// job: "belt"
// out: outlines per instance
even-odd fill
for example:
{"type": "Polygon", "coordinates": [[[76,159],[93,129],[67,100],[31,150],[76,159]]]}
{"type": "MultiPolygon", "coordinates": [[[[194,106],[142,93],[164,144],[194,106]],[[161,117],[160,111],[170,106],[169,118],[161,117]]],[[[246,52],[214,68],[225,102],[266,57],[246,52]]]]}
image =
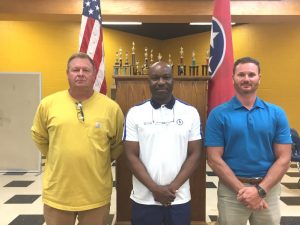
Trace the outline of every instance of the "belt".
{"type": "Polygon", "coordinates": [[[249,178],[241,177],[237,177],[239,181],[240,180],[242,183],[246,183],[254,185],[259,184],[263,179],[263,177],[253,177],[249,178]]]}

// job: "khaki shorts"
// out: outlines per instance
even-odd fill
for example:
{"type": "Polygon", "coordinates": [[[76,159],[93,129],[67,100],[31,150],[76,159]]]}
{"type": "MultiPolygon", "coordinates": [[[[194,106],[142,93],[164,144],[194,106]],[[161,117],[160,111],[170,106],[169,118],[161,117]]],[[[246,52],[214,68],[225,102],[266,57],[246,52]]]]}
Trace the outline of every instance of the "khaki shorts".
{"type": "Polygon", "coordinates": [[[89,210],[83,211],[74,212],[72,211],[66,211],[53,208],[45,204],[44,205],[44,217],[47,225],[74,225],[76,221],[77,218],[78,222],[78,225],[107,225],[107,221],[109,213],[110,208],[110,204],[97,208],[89,210]]]}
{"type": "Polygon", "coordinates": [[[280,208],[279,201],[281,189],[280,183],[276,184],[267,194],[265,200],[269,207],[268,209],[258,210],[253,210],[249,209],[237,200],[237,194],[221,182],[219,182],[218,187],[218,206],[219,216],[218,221],[220,225],[246,225],[248,220],[251,225],[279,225],[281,216],[280,215],[280,208]]]}

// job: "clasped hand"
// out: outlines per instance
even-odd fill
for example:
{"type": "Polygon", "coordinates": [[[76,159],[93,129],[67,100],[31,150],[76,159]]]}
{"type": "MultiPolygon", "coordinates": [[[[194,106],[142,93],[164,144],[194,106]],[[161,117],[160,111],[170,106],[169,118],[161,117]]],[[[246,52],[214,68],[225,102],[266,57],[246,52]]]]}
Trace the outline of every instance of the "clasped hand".
{"type": "Polygon", "coordinates": [[[176,196],[176,190],[172,189],[171,185],[157,185],[157,187],[152,191],[153,197],[154,195],[154,200],[161,203],[162,205],[166,206],[171,205],[171,203],[175,200],[176,196]]]}
{"type": "Polygon", "coordinates": [[[247,208],[255,210],[260,210],[269,208],[268,207],[268,205],[264,199],[260,197],[256,188],[257,187],[251,186],[247,186],[240,189],[237,195],[237,200],[244,204],[247,208]]]}

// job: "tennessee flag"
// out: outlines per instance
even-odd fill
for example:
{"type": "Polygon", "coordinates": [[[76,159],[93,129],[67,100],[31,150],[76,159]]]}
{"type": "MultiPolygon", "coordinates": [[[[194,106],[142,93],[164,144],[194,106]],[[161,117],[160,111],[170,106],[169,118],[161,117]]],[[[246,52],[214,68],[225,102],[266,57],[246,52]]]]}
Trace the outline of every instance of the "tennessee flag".
{"type": "Polygon", "coordinates": [[[214,10],[212,20],[211,34],[210,47],[210,55],[208,69],[209,74],[211,78],[208,84],[208,114],[213,108],[222,103],[229,100],[234,94],[232,79],[233,67],[233,55],[232,42],[231,25],[230,4],[230,0],[214,0],[214,10]]]}
{"type": "Polygon", "coordinates": [[[97,71],[97,76],[94,85],[94,90],[106,94],[107,89],[106,82],[104,74],[104,53],[103,40],[102,23],[100,3],[99,0],[83,0],[83,9],[82,13],[81,26],[79,38],[79,51],[88,54],[93,60],[95,64],[97,71]]]}

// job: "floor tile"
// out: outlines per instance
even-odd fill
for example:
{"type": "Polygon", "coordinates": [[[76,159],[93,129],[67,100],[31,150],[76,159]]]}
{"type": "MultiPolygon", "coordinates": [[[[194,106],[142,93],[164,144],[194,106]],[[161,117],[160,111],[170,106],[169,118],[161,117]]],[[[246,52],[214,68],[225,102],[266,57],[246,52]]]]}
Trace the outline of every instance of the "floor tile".
{"type": "Polygon", "coordinates": [[[213,221],[217,221],[218,217],[217,215],[209,215],[210,220],[213,221]]]}
{"type": "Polygon", "coordinates": [[[11,182],[5,185],[4,187],[27,187],[35,181],[11,181],[11,182]]]}
{"type": "Polygon", "coordinates": [[[7,201],[6,200],[5,204],[30,204],[34,202],[34,201],[40,197],[40,195],[15,195],[7,201]]]}
{"type": "Polygon", "coordinates": [[[44,219],[43,215],[19,215],[8,225],[43,225],[44,221],[44,219]]]}
{"type": "Polygon", "coordinates": [[[206,174],[208,176],[216,176],[214,172],[210,171],[207,171],[206,174]]]}
{"type": "MultiPolygon", "coordinates": [[[[280,197],[280,200],[284,202],[286,205],[291,206],[291,205],[296,206],[300,206],[300,197],[294,196],[292,197],[280,197]]],[[[300,215],[300,210],[299,213],[300,215]]]]}
{"type": "Polygon", "coordinates": [[[26,174],[28,172],[7,172],[2,175],[15,176],[21,176],[26,174]]]}
{"type": "Polygon", "coordinates": [[[280,225],[300,225],[300,217],[284,217],[284,215],[281,219],[281,221],[280,225]]]}
{"type": "Polygon", "coordinates": [[[109,214],[108,223],[108,225],[112,225],[114,217],[114,214],[109,214]]]}
{"type": "MultiPolygon", "coordinates": [[[[21,172],[15,173],[7,173],[1,172],[0,177],[0,225],[44,225],[42,213],[42,205],[43,205],[41,196],[42,188],[42,182],[41,178],[43,174],[39,173],[27,173],[21,172]]],[[[299,219],[300,211],[300,189],[296,187],[300,173],[293,163],[288,172],[283,178],[282,183],[282,191],[280,205],[282,213],[282,221],[281,225],[300,225],[299,219]]],[[[207,224],[216,224],[218,214],[217,205],[217,193],[218,177],[212,172],[211,168],[207,164],[206,179],[206,220],[207,224]]],[[[116,190],[114,186],[112,193],[109,221],[109,224],[113,225],[115,223],[116,203],[116,190]]],[[[114,185],[116,185],[115,176],[115,166],[112,166],[114,185]]]]}
{"type": "Polygon", "coordinates": [[[297,165],[294,163],[293,163],[289,166],[292,168],[297,168],[297,165]]]}
{"type": "Polygon", "coordinates": [[[300,173],[298,172],[288,172],[285,174],[291,177],[300,177],[300,173]]]}
{"type": "Polygon", "coordinates": [[[217,186],[212,182],[206,182],[206,188],[217,188],[217,186]]]}
{"type": "Polygon", "coordinates": [[[300,189],[300,185],[297,181],[297,183],[282,183],[282,185],[283,185],[290,189],[300,189]]]}

